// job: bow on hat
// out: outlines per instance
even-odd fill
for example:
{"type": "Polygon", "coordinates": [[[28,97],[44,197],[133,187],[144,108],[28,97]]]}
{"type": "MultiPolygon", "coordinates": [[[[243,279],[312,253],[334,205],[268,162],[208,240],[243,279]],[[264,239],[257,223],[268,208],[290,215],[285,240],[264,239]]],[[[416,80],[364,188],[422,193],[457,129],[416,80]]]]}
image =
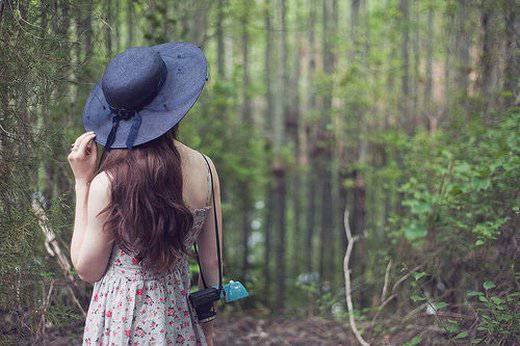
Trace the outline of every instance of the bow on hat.
{"type": "Polygon", "coordinates": [[[113,115],[112,122],[112,127],[107,139],[104,150],[109,151],[115,139],[120,120],[128,120],[132,119],[132,123],[126,142],[126,146],[128,149],[132,149],[140,126],[142,122],[142,119],[139,111],[151,101],[155,98],[162,87],[166,78],[168,72],[165,64],[161,58],[162,66],[159,76],[160,77],[157,84],[151,91],[148,96],[133,109],[123,109],[112,106],[113,102],[111,102],[109,94],[105,93],[106,100],[113,115]]]}

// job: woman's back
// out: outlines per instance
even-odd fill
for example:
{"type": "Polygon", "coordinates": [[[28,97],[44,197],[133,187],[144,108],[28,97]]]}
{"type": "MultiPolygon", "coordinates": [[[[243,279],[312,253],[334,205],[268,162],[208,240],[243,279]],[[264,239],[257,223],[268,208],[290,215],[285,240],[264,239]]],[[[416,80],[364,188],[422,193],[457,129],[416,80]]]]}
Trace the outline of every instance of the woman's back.
{"type": "Polygon", "coordinates": [[[206,163],[203,158],[201,153],[193,149],[178,141],[175,141],[175,145],[181,157],[183,181],[183,197],[186,204],[191,210],[202,208],[211,204],[211,184],[209,171],[206,163]]]}
{"type": "Polygon", "coordinates": [[[201,94],[207,79],[207,62],[201,49],[190,42],[171,42],[148,47],[132,47],[114,57],[108,64],[101,79],[92,90],[86,102],[82,117],[86,132],[77,138],[68,157],[75,178],[76,202],[74,228],[71,244],[71,260],[80,278],[95,285],[85,325],[84,344],[206,344],[212,340],[212,322],[205,322],[201,328],[188,299],[189,284],[188,265],[189,247],[197,240],[201,269],[208,284],[213,285],[219,278],[221,252],[218,256],[215,244],[218,238],[220,250],[223,237],[217,238],[215,221],[221,223],[220,192],[217,173],[211,161],[176,140],[179,123],[193,106],[201,94]],[[104,147],[101,165],[97,167],[97,147],[93,140],[104,147]],[[208,166],[214,178],[211,182],[208,166]]]}
{"type": "MultiPolygon", "coordinates": [[[[114,243],[106,272],[102,279],[94,284],[94,288],[86,322],[83,343],[87,345],[92,344],[165,344],[172,341],[182,344],[206,344],[204,334],[188,301],[188,293],[190,289],[190,280],[187,256],[183,253],[164,271],[154,271],[142,266],[140,262],[133,254],[124,251],[114,243]]],[[[183,177],[183,197],[188,207],[193,212],[193,224],[184,241],[186,247],[190,247],[200,234],[211,209],[211,180],[208,167],[200,153],[177,141],[176,146],[181,157],[183,177]]]]}

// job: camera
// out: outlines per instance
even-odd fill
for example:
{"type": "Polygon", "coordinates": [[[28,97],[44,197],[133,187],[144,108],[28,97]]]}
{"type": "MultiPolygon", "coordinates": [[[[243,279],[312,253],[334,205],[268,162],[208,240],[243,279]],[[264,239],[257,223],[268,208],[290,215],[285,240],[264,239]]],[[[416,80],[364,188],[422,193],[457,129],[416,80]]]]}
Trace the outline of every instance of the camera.
{"type": "MultiPolygon", "coordinates": [[[[239,281],[232,281],[224,286],[222,283],[222,264],[220,248],[218,225],[217,212],[215,205],[215,198],[212,184],[212,196],[215,231],[216,245],[218,264],[218,270],[219,278],[217,287],[213,286],[208,287],[205,279],[203,275],[198,253],[197,248],[197,242],[193,244],[195,256],[199,269],[200,277],[205,289],[203,289],[189,294],[188,298],[195,311],[197,318],[200,322],[207,322],[212,320],[216,317],[216,313],[214,303],[223,297],[228,302],[233,301],[247,297],[248,293],[244,286],[239,281]]],[[[210,173],[211,183],[213,181],[212,169],[204,154],[203,156],[210,173]]]]}
{"type": "Polygon", "coordinates": [[[218,301],[221,297],[221,289],[213,287],[210,287],[205,289],[194,292],[189,294],[189,299],[191,303],[195,310],[197,317],[200,322],[207,322],[212,320],[216,317],[216,312],[214,306],[214,302],[218,301]]]}

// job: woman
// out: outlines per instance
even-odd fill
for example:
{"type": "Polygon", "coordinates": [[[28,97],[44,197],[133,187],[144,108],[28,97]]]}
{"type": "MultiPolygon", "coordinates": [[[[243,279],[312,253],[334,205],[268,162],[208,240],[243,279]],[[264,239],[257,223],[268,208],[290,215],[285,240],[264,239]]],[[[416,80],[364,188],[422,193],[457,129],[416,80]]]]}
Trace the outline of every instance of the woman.
{"type": "Polygon", "coordinates": [[[189,43],[170,43],[157,46],[131,48],[115,57],[106,68],[101,82],[95,87],[86,103],[82,121],[87,132],[77,138],[68,157],[76,182],[76,210],[71,249],[72,262],[81,279],[94,284],[83,336],[83,345],[212,344],[213,322],[199,322],[188,298],[190,283],[187,260],[191,253],[188,248],[196,241],[199,246],[199,260],[206,283],[212,285],[218,282],[218,266],[215,227],[221,224],[220,190],[218,177],[213,163],[203,155],[178,141],[176,137],[179,122],[198,99],[206,80],[206,61],[201,49],[189,43]],[[105,147],[99,169],[97,169],[97,151],[95,141],[105,147]]]}

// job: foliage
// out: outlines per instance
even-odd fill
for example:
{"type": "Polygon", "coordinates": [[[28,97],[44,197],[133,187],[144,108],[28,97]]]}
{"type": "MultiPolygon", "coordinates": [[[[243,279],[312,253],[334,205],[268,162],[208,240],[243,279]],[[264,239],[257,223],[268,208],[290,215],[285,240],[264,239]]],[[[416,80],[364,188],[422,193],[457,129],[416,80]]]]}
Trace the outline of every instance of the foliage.
{"type": "Polygon", "coordinates": [[[12,343],[39,335],[44,314],[49,325],[63,326],[82,317],[68,290],[72,287],[83,307],[88,306],[91,287],[78,282],[71,286],[46,248],[42,230],[32,206],[33,199],[40,201],[60,247],[67,257],[74,209],[73,181],[65,159],[70,144],[81,132],[81,108],[109,58],[129,46],[155,44],[167,41],[193,41],[202,46],[209,62],[209,79],[202,96],[180,125],[180,140],[210,156],[217,168],[222,188],[225,278],[241,278],[252,293],[247,303],[225,306],[225,310],[244,314],[256,311],[302,316],[317,314],[346,322],[343,258],[346,245],[342,215],[348,208],[353,235],[358,237],[351,260],[353,313],[362,330],[380,344],[379,336],[398,335],[395,344],[418,345],[440,337],[442,342],[508,344],[518,336],[518,245],[520,150],[517,70],[514,19],[520,17],[513,1],[501,1],[498,7],[491,1],[344,1],[198,0],[189,2],[126,0],[30,1],[0,0],[0,281],[0,316],[6,320],[2,330],[12,343]],[[421,324],[438,326],[434,334],[411,326],[421,324]],[[381,293],[388,273],[386,296],[381,293]],[[49,295],[48,310],[40,309],[49,295]],[[283,309],[276,298],[285,295],[283,309]]]}

